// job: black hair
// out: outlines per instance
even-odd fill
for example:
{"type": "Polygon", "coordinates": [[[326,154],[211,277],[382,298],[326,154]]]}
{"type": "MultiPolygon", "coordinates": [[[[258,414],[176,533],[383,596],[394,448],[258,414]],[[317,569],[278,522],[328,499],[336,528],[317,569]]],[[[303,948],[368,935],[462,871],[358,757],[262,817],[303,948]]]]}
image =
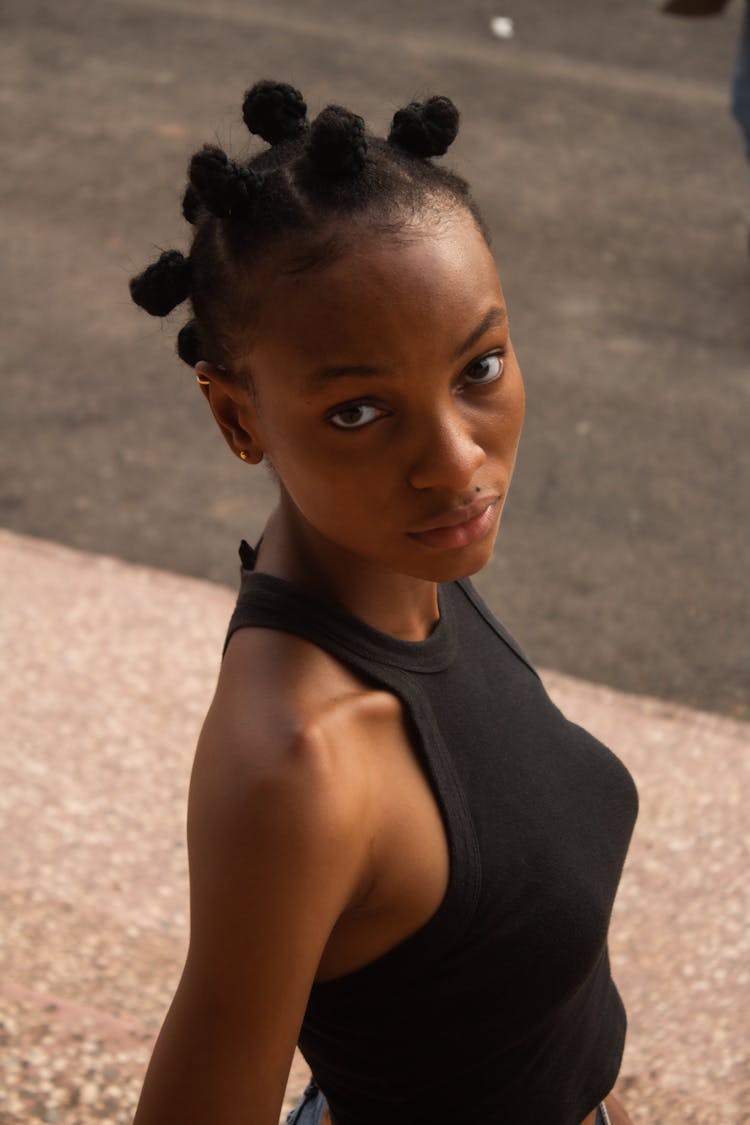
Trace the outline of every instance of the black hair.
{"type": "Polygon", "coordinates": [[[129,283],[132,300],[154,316],[164,316],[188,298],[194,314],[178,335],[177,354],[192,367],[202,358],[230,369],[253,316],[254,298],[250,284],[253,266],[283,244],[289,269],[301,270],[320,265],[340,252],[360,220],[370,227],[396,235],[403,232],[410,219],[449,208],[469,210],[486,240],[488,234],[465,180],[432,162],[432,157],[444,154],[458,133],[459,113],[448,97],[435,97],[409,105],[395,113],[387,140],[369,135],[362,118],[341,106],[328,105],[310,125],[302,94],[289,84],[263,80],[247,91],[242,106],[245,125],[272,146],[245,161],[234,161],[218,146],[205,145],[190,161],[182,214],[195,229],[189,257],[170,249],[129,283]],[[351,229],[342,231],[342,220],[349,220],[351,229]]]}

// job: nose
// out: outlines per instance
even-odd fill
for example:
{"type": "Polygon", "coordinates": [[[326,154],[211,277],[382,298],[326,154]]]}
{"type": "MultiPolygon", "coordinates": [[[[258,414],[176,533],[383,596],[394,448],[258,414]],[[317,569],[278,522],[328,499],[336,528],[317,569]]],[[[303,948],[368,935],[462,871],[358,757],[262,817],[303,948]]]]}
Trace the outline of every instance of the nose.
{"type": "Polygon", "coordinates": [[[458,491],[466,488],[473,482],[476,472],[486,460],[486,451],[478,441],[469,420],[454,406],[449,410],[442,411],[419,428],[419,443],[413,456],[408,478],[410,485],[416,489],[440,488],[458,491]]]}

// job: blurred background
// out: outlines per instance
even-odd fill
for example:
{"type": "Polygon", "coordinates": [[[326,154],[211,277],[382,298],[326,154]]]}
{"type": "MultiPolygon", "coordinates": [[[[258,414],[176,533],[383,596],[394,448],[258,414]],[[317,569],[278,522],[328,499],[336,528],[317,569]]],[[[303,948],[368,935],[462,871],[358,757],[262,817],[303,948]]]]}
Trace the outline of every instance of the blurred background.
{"type": "Polygon", "coordinates": [[[0,525],[35,536],[235,586],[238,540],[257,536],[274,495],[264,471],[250,472],[228,454],[189,372],[172,350],[183,315],[161,324],[131,306],[126,282],[163,248],[187,245],[180,204],[188,157],[205,141],[217,140],[238,155],[249,145],[239,112],[242,91],[258,77],[279,77],[300,86],[313,113],[332,100],[350,106],[380,132],[401,103],[435,91],[451,95],[463,113],[462,133],[447,159],[471,181],[490,226],[528,392],[527,421],[516,476],[494,560],[478,585],[535,662],[582,678],[739,717],[748,715],[748,377],[750,366],[750,182],[738,132],[729,114],[729,86],[743,9],[737,0],[715,19],[689,20],[663,15],[653,0],[485,2],[366,0],[112,0],[4,0],[0,12],[4,153],[2,185],[2,421],[0,425],[0,525]],[[515,36],[499,40],[489,28],[497,15],[515,20],[515,36]]]}

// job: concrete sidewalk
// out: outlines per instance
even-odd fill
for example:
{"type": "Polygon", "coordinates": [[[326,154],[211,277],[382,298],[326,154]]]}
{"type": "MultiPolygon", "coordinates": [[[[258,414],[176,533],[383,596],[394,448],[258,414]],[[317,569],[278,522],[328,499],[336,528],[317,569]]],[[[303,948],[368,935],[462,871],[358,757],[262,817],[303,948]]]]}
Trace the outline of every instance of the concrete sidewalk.
{"type": "MultiPolygon", "coordinates": [[[[0,1125],[23,1122],[126,1123],[131,1119],[150,1048],[179,975],[186,944],[185,800],[194,742],[213,689],[221,646],[234,595],[225,588],[115,561],[0,531],[3,752],[0,771],[2,925],[0,929],[0,1040],[6,1048],[0,1105],[0,1125]]],[[[612,963],[630,1015],[630,1036],[619,1086],[636,1123],[727,1125],[750,1122],[750,1073],[747,1044],[750,989],[747,810],[750,805],[750,728],[737,722],[549,674],[544,680],[563,709],[613,747],[634,773],[641,793],[641,814],[612,926],[612,963]]],[[[295,1065],[288,1090],[289,1105],[306,1080],[304,1065],[295,1065]]]]}

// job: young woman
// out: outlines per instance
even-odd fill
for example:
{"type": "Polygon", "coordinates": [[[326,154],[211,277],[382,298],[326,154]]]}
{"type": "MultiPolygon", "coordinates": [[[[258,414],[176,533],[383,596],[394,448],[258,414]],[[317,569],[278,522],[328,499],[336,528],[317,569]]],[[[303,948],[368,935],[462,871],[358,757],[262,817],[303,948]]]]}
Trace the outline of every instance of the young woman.
{"type": "Polygon", "coordinates": [[[188,815],[192,935],[183,975],[154,1051],[135,1125],[277,1125],[294,1046],[298,1041],[315,1078],[290,1119],[300,1125],[576,1125],[628,1121],[611,1097],[626,1035],[624,1009],[609,973],[606,941],[610,912],[637,809],[628,772],[604,746],[558,713],[520,650],[486,608],[467,579],[490,559],[513,470],[524,412],[524,392],[488,234],[464,181],[433,163],[457,135],[458,113],[448,98],[436,97],[397,112],[387,141],[367,135],[361,117],[331,105],[309,126],[301,94],[285,84],[261,81],[244,96],[243,119],[271,147],[241,164],[211,145],[193,156],[183,213],[196,229],[188,258],[170,250],[131,283],[133,299],[161,317],[188,298],[194,315],[177,341],[232,452],[249,466],[265,460],[278,482],[278,500],[256,551],[242,544],[243,579],[215,695],[196,750],[188,815]]]}

